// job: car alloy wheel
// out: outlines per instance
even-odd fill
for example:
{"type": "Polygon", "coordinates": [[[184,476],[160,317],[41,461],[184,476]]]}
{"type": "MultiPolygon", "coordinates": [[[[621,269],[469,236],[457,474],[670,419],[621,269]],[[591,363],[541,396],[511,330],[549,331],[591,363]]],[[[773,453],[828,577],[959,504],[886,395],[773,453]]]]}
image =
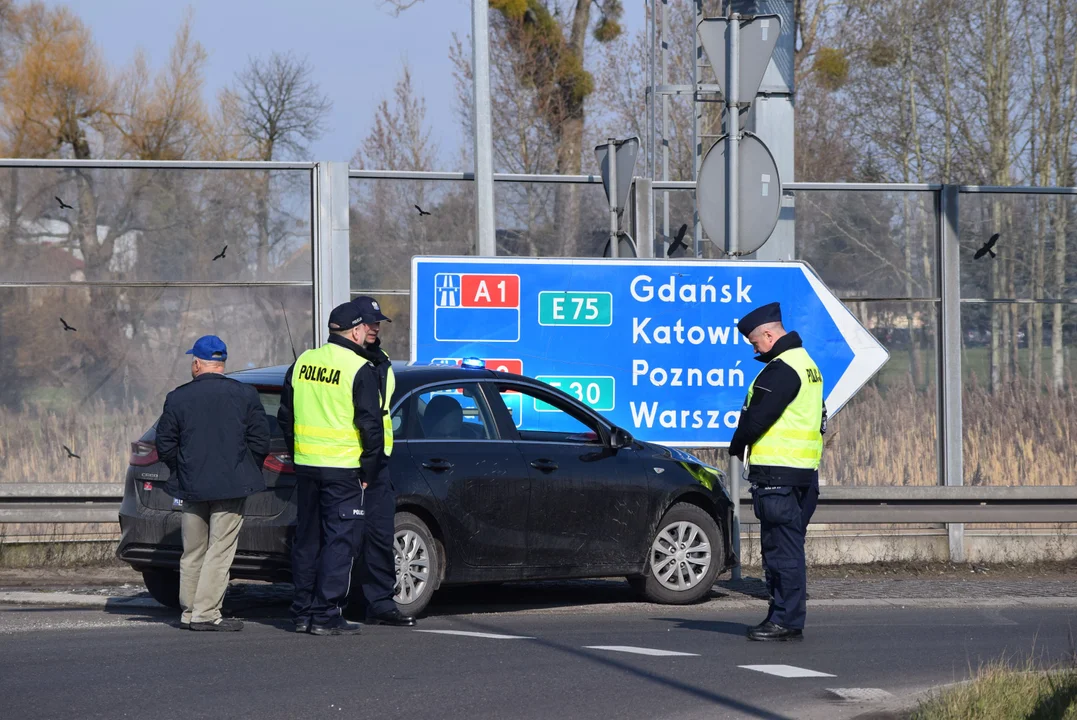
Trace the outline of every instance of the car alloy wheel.
{"type": "Polygon", "coordinates": [[[713,561],[710,544],[704,530],[691,521],[676,521],[661,529],[652,544],[649,556],[650,569],[654,577],[662,587],[675,592],[683,592],[696,586],[706,577],[713,561]]]}
{"type": "Polygon", "coordinates": [[[406,528],[395,532],[395,560],[397,580],[394,599],[398,604],[407,605],[413,603],[426,592],[430,577],[430,550],[420,535],[411,529],[406,528]]]}

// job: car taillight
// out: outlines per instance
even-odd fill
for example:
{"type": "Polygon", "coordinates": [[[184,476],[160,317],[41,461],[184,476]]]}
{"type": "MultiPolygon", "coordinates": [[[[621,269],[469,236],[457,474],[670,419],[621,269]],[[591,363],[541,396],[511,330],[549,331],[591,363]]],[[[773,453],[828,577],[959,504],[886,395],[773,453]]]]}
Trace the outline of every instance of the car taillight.
{"type": "Polygon", "coordinates": [[[149,443],[141,441],[138,441],[131,444],[130,466],[148,466],[158,463],[159,459],[156,447],[153,443],[149,443]]]}
{"type": "Polygon", "coordinates": [[[274,453],[267,456],[263,464],[264,469],[279,474],[294,474],[294,467],[290,453],[284,452],[282,453],[274,453]]]}

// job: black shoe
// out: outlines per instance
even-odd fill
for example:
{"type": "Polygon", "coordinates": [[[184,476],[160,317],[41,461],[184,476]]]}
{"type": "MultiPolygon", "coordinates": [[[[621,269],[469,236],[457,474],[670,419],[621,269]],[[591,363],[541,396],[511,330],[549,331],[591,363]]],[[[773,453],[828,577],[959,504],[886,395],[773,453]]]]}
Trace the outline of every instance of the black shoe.
{"type": "Polygon", "coordinates": [[[753,626],[748,629],[748,632],[758,631],[763,630],[774,624],[768,618],[757,625],[753,626]]]}
{"type": "Polygon", "coordinates": [[[772,622],[768,621],[761,625],[748,630],[747,635],[748,639],[756,641],[798,641],[803,639],[803,635],[802,630],[785,628],[772,622]]]}
{"type": "Polygon", "coordinates": [[[181,620],[179,624],[180,629],[185,630],[190,630],[191,628],[191,623],[189,622],[185,622],[181,620]]]}
{"type": "Polygon", "coordinates": [[[339,616],[325,624],[311,623],[309,630],[310,634],[323,636],[328,635],[357,635],[361,633],[361,624],[350,622],[339,616]]]}
{"type": "Polygon", "coordinates": [[[240,631],[243,627],[242,621],[235,619],[219,618],[211,622],[193,622],[189,624],[192,631],[240,631]]]}
{"type": "Polygon", "coordinates": [[[405,615],[398,609],[395,608],[385,613],[379,614],[368,613],[366,617],[366,623],[372,625],[380,624],[394,626],[414,626],[416,622],[414,617],[405,615]]]}
{"type": "Polygon", "coordinates": [[[311,627],[311,623],[309,619],[304,618],[295,621],[295,626],[294,633],[308,633],[311,627]]]}

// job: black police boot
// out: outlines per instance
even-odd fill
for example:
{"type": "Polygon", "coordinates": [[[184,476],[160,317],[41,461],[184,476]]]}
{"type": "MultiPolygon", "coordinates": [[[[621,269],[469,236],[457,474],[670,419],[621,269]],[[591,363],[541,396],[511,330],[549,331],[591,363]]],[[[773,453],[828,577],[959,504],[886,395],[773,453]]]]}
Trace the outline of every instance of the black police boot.
{"type": "Polygon", "coordinates": [[[753,626],[749,628],[749,632],[762,630],[772,623],[771,622],[768,615],[767,619],[766,619],[757,625],[753,626]]]}
{"type": "Polygon", "coordinates": [[[415,617],[404,615],[399,609],[395,608],[385,613],[377,614],[368,612],[366,618],[367,624],[374,625],[381,624],[393,626],[415,626],[415,617]]]}
{"type": "Polygon", "coordinates": [[[311,623],[308,618],[303,618],[295,620],[295,633],[307,633],[310,631],[311,623]]]}
{"type": "Polygon", "coordinates": [[[803,635],[802,630],[786,628],[769,621],[768,621],[759,626],[748,629],[747,636],[749,640],[760,641],[798,641],[803,639],[803,635]]]}
{"type": "Polygon", "coordinates": [[[326,636],[327,635],[357,635],[361,633],[361,624],[350,622],[339,616],[337,616],[328,623],[324,624],[311,623],[309,631],[312,635],[326,636]]]}

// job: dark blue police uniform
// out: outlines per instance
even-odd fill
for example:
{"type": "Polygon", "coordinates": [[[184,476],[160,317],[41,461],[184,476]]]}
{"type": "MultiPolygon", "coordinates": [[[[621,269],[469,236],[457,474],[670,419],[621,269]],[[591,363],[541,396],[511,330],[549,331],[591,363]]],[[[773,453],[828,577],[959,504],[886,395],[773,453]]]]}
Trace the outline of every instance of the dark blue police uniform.
{"type": "MultiPolygon", "coordinates": [[[[754,512],[760,521],[760,540],[764,571],[770,602],[766,621],[749,630],[748,637],[755,640],[795,640],[801,638],[806,616],[806,566],[804,548],[807,527],[816,509],[819,494],[818,459],[826,424],[826,409],[822,399],[821,375],[803,349],[801,339],[795,331],[778,336],[770,349],[755,358],[767,364],[755,380],[729,448],[729,455],[743,458],[746,450],[766,439],[768,447],[780,457],[781,449],[776,450],[773,429],[789,408],[795,407],[799,423],[818,423],[818,431],[810,430],[813,440],[794,439],[807,433],[802,429],[791,429],[789,456],[815,456],[803,463],[814,467],[791,467],[776,463],[748,463],[754,512]],[[815,449],[810,451],[795,446],[799,441],[815,449]],[[806,383],[810,390],[801,395],[801,389],[806,383]]],[[[776,302],[752,311],[737,324],[745,338],[762,325],[781,322],[780,307],[776,302]]]]}
{"type": "MultiPolygon", "coordinates": [[[[341,466],[305,465],[296,457],[297,493],[297,522],[292,547],[292,577],[295,588],[291,612],[297,632],[309,632],[319,635],[355,634],[360,633],[360,626],[343,619],[342,610],[348,597],[358,534],[365,512],[362,484],[360,476],[361,449],[347,441],[330,441],[341,443],[337,450],[314,445],[303,453],[331,452],[343,458],[341,466]]],[[[290,451],[296,456],[296,435],[311,433],[310,419],[300,418],[297,428],[293,375],[297,363],[312,368],[307,356],[329,350],[341,358],[340,349],[364,357],[364,348],[342,334],[333,334],[322,349],[305,353],[287,370],[277,416],[290,451]]],[[[370,365],[367,361],[356,371],[349,387],[341,387],[340,392],[350,392],[353,417],[338,418],[334,411],[332,422],[360,429],[366,411],[360,409],[370,392],[370,379],[361,371],[370,365]]],[[[361,323],[361,316],[350,302],[334,308],[329,319],[330,331],[350,330],[361,323]]],[[[357,360],[343,362],[345,368],[359,365],[357,360]]],[[[365,440],[360,430],[359,445],[365,440]]]]}
{"type": "MultiPolygon", "coordinates": [[[[396,626],[415,626],[415,619],[402,613],[394,600],[397,578],[395,558],[395,526],[396,494],[391,479],[386,450],[385,432],[391,432],[384,421],[383,400],[391,394],[389,379],[392,364],[378,341],[361,348],[361,354],[368,362],[361,372],[365,375],[363,383],[364,392],[356,407],[364,410],[356,419],[363,441],[363,452],[360,470],[361,479],[365,486],[365,515],[362,523],[357,525],[357,574],[361,592],[354,593],[354,603],[361,608],[366,623],[396,626]]],[[[351,301],[364,323],[391,322],[374,298],[360,295],[351,301]]]]}

